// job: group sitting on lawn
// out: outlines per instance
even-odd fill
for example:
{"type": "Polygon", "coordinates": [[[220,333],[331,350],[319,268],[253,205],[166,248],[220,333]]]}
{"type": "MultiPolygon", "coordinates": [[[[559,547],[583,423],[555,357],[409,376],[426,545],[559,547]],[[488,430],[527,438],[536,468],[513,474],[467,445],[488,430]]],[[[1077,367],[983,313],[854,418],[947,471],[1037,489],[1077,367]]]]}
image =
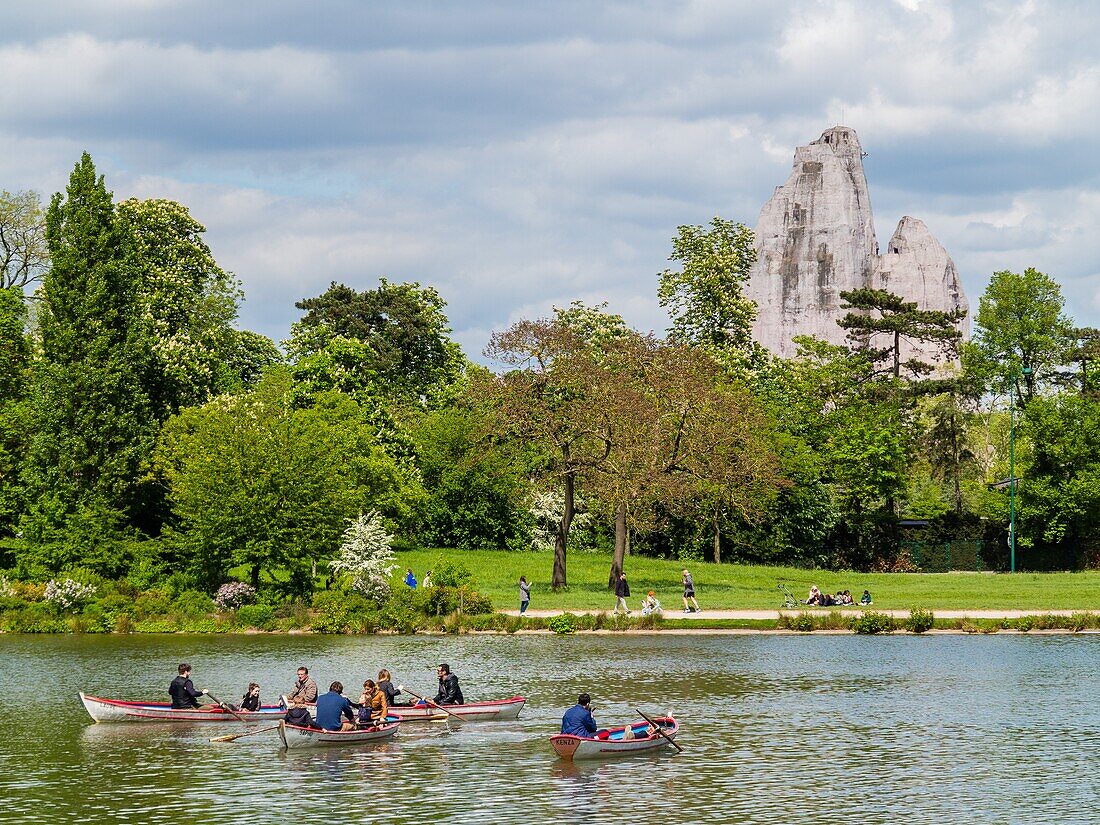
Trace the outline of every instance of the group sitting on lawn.
{"type": "MultiPolygon", "coordinates": [[[[813,585],[804,604],[823,607],[851,605],[855,602],[849,590],[842,590],[833,595],[821,592],[817,586],[813,585]]],[[[860,605],[866,606],[872,604],[871,596],[868,590],[864,590],[863,594],[859,601],[860,605]]]]}

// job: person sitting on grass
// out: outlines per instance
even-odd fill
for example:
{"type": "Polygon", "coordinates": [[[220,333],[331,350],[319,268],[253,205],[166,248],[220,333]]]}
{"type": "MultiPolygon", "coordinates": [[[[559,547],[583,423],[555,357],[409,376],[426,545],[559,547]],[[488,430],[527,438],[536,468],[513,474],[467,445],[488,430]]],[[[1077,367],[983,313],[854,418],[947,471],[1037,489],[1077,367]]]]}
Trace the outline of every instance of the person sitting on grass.
{"type": "Polygon", "coordinates": [[[859,603],[865,606],[873,604],[871,595],[868,590],[865,589],[859,603]]]}
{"type": "Polygon", "coordinates": [[[812,585],[810,588],[807,600],[804,602],[806,605],[823,606],[823,595],[816,585],[812,585]]]}
{"type": "Polygon", "coordinates": [[[316,707],[316,722],[321,729],[332,731],[347,731],[354,730],[356,725],[352,702],[342,695],[343,686],[341,682],[335,680],[330,686],[328,693],[318,697],[316,707]]]}

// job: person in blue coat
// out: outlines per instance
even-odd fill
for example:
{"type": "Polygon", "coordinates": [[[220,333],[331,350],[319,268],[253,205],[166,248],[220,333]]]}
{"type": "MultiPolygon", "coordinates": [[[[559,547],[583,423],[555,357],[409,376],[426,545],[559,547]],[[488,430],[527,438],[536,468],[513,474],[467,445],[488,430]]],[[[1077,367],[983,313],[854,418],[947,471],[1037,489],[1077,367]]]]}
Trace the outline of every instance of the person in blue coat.
{"type": "Polygon", "coordinates": [[[590,697],[587,693],[583,693],[578,696],[577,703],[563,714],[561,730],[562,734],[568,734],[586,738],[593,738],[597,731],[597,726],[591,712],[591,702],[590,697]]]}
{"type": "Polygon", "coordinates": [[[343,687],[341,682],[335,681],[330,686],[329,692],[318,697],[316,705],[316,722],[319,727],[329,731],[354,730],[356,726],[353,705],[342,693],[343,687]]]}
{"type": "Polygon", "coordinates": [[[412,570],[407,568],[407,573],[404,581],[407,586],[412,589],[415,590],[417,587],[418,582],[412,570]]]}

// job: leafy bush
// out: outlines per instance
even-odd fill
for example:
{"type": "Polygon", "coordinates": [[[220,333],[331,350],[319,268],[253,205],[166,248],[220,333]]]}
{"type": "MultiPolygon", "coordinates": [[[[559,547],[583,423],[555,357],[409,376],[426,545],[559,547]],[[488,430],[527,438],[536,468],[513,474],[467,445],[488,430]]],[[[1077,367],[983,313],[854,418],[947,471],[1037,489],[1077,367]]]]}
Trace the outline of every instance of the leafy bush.
{"type": "Polygon", "coordinates": [[[492,603],[488,597],[466,586],[457,587],[447,586],[435,586],[419,592],[417,599],[419,609],[428,615],[440,616],[458,612],[470,615],[488,614],[492,612],[492,603]]]}
{"type": "Polygon", "coordinates": [[[227,582],[219,587],[213,601],[217,608],[222,611],[236,609],[243,605],[251,602],[256,597],[256,590],[251,585],[240,582],[227,582]]]}
{"type": "Polygon", "coordinates": [[[794,617],[791,623],[791,629],[801,632],[812,632],[815,628],[815,624],[814,617],[806,613],[800,613],[794,617]]]}
{"type": "Polygon", "coordinates": [[[895,621],[890,615],[875,611],[867,611],[854,618],[852,622],[852,630],[858,634],[871,635],[881,633],[892,633],[896,628],[895,621]]]}
{"type": "Polygon", "coordinates": [[[171,609],[171,601],[166,593],[154,590],[142,594],[134,601],[134,612],[137,617],[152,619],[162,617],[171,609]]]}
{"type": "Polygon", "coordinates": [[[173,608],[183,615],[196,617],[205,616],[213,611],[216,603],[207,594],[197,590],[185,590],[177,596],[173,603],[173,608]]]}
{"type": "Polygon", "coordinates": [[[471,587],[474,583],[473,575],[465,565],[459,562],[448,559],[440,559],[432,570],[432,579],[433,587],[441,587],[454,588],[471,587]]]}
{"type": "Polygon", "coordinates": [[[912,608],[909,616],[905,623],[905,629],[912,633],[923,633],[933,628],[934,624],[934,616],[931,610],[923,608],[912,608]]]}
{"type": "Polygon", "coordinates": [[[250,627],[262,630],[274,630],[274,612],[272,607],[265,605],[244,605],[237,610],[236,617],[236,625],[243,627],[250,627]]]}
{"type": "Polygon", "coordinates": [[[577,617],[573,614],[567,612],[551,618],[547,623],[548,629],[555,633],[561,635],[570,634],[575,633],[577,617]]]}

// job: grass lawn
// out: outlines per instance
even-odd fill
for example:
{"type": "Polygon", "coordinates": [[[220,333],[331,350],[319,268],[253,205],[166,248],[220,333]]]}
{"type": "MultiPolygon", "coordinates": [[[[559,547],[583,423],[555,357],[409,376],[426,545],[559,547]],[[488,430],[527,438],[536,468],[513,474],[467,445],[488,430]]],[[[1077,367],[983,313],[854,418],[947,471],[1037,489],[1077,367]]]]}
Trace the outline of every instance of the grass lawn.
{"type": "MultiPolygon", "coordinates": [[[[990,574],[986,573],[896,574],[818,571],[791,568],[693,562],[687,564],[695,581],[697,599],[703,609],[778,609],[783,601],[776,584],[782,581],[802,600],[813,583],[827,593],[848,588],[857,600],[864,589],[870,589],[876,608],[905,610],[914,607],[948,610],[1018,609],[1039,612],[1046,610],[1100,610],[1100,572],[990,574]]],[[[531,608],[581,611],[612,610],[616,600],[606,587],[610,556],[574,552],[567,560],[568,590],[557,593],[551,592],[552,553],[439,550],[416,550],[396,554],[402,578],[406,567],[412,568],[419,579],[444,556],[464,563],[474,575],[477,589],[490,596],[496,609],[518,608],[517,578],[524,574],[532,585],[531,608]]],[[[685,565],[681,562],[628,556],[625,567],[631,589],[630,607],[637,610],[645,593],[653,588],[668,613],[681,608],[680,572],[685,565]]]]}

